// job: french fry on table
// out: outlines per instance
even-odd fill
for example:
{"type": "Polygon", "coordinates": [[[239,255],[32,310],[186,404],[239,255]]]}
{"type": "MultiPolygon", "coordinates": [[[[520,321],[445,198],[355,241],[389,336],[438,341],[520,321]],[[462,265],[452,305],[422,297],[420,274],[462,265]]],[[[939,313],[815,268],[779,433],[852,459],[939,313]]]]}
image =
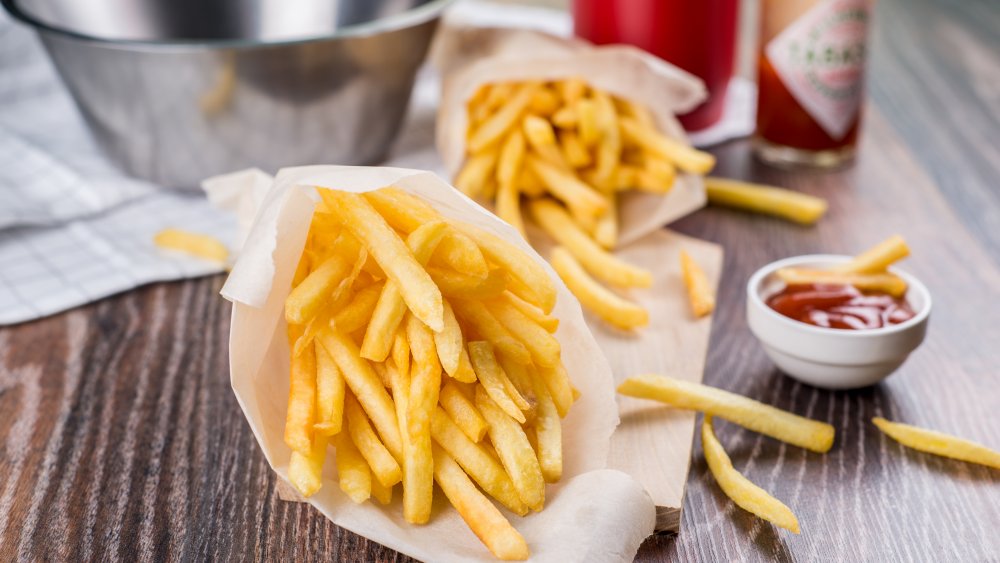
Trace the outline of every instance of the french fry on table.
{"type": "Polygon", "coordinates": [[[828,207],[827,202],[822,198],[782,188],[714,177],[705,178],[705,184],[708,200],[711,204],[732,207],[754,212],[775,216],[805,225],[812,225],[824,215],[828,207]]]}
{"type": "Polygon", "coordinates": [[[682,249],[680,256],[682,275],[687,291],[692,311],[696,317],[702,317],[711,313],[715,306],[715,296],[709,284],[707,277],[701,267],[682,249]]]}
{"type": "Polygon", "coordinates": [[[993,450],[982,445],[968,440],[943,433],[896,422],[892,422],[880,417],[874,417],[872,421],[881,431],[906,447],[931,454],[1000,469],[1000,451],[993,450]]]}
{"type": "Polygon", "coordinates": [[[832,425],[799,416],[739,395],[709,386],[658,375],[641,375],[627,378],[618,388],[618,392],[626,396],[656,400],[678,408],[697,411],[728,420],[746,428],[784,442],[824,454],[832,447],[835,431],[832,425]]]}
{"type": "Polygon", "coordinates": [[[710,470],[723,492],[739,506],[755,515],[796,534],[800,533],[799,523],[793,512],[784,504],[740,474],[733,466],[729,457],[715,436],[711,415],[705,415],[702,426],[702,441],[705,458],[710,470]]]}

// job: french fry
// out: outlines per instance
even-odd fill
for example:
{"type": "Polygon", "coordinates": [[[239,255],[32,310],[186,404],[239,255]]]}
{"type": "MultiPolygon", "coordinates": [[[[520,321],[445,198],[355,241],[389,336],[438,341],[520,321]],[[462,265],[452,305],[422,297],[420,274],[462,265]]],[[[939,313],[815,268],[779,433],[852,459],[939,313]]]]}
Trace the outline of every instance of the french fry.
{"type": "Polygon", "coordinates": [[[584,98],[580,98],[575,105],[575,111],[577,118],[577,129],[579,133],[580,139],[587,147],[593,147],[600,141],[600,129],[597,115],[598,111],[596,103],[592,100],[584,98]]]}
{"type": "Polygon", "coordinates": [[[322,469],[326,456],[328,438],[324,435],[316,435],[314,439],[309,455],[304,455],[298,451],[292,452],[289,464],[289,478],[293,486],[305,497],[313,496],[322,486],[322,469]]]}
{"type": "Polygon", "coordinates": [[[491,271],[485,280],[454,271],[429,267],[428,272],[443,294],[447,297],[462,297],[478,299],[485,299],[498,296],[505,290],[506,278],[502,270],[496,269],[491,271]]]}
{"type": "Polygon", "coordinates": [[[501,355],[497,360],[501,367],[500,377],[507,395],[524,415],[526,424],[531,424],[534,416],[534,394],[530,382],[530,378],[527,372],[529,366],[512,361],[509,357],[501,355]]]}
{"type": "Polygon", "coordinates": [[[573,403],[576,399],[573,394],[574,390],[571,385],[565,367],[561,363],[553,368],[540,368],[537,373],[545,385],[560,417],[565,417],[573,403]]]}
{"type": "Polygon", "coordinates": [[[676,176],[676,167],[669,161],[665,159],[651,155],[648,155],[644,160],[643,168],[639,170],[636,179],[636,188],[645,191],[653,193],[665,194],[669,192],[673,186],[676,176]]]}
{"type": "MultiPolygon", "coordinates": [[[[384,286],[366,332],[361,348],[361,357],[376,361],[384,361],[391,349],[393,336],[407,309],[403,296],[402,289],[394,280],[388,280],[384,286]]],[[[414,258],[421,266],[427,262],[448,228],[446,223],[438,221],[425,224],[412,232],[408,237],[406,243],[414,258]]],[[[442,316],[437,331],[443,327],[443,301],[442,304],[442,316]]]]}
{"type": "Polygon", "coordinates": [[[619,120],[626,140],[670,161],[680,169],[686,172],[704,175],[711,171],[715,164],[715,157],[708,153],[697,150],[680,142],[666,137],[652,128],[643,126],[633,118],[623,118],[619,120]]]}
{"type": "Polygon", "coordinates": [[[475,341],[468,344],[469,355],[479,381],[485,391],[502,410],[519,423],[525,423],[526,419],[524,414],[508,393],[508,380],[496,358],[489,342],[475,341]]]}
{"type": "Polygon", "coordinates": [[[522,501],[531,509],[537,511],[543,508],[545,496],[545,483],[538,460],[521,426],[494,402],[482,387],[477,387],[475,398],[476,405],[489,425],[488,433],[503,466],[510,477],[522,501]]]}
{"type": "Polygon", "coordinates": [[[476,408],[474,404],[454,383],[449,381],[441,387],[439,399],[440,405],[448,415],[467,437],[474,442],[481,441],[487,430],[486,422],[476,408]]]}
{"type": "MultiPolygon", "coordinates": [[[[315,421],[316,409],[316,356],[310,347],[304,354],[291,358],[290,369],[290,385],[284,436],[285,443],[293,450],[298,452],[304,456],[309,456],[313,446],[313,425],[315,421]]],[[[301,330],[296,327],[291,327],[289,332],[291,337],[301,334],[301,330]]]]}
{"type": "Polygon", "coordinates": [[[523,537],[504,517],[496,507],[480,492],[455,460],[439,447],[435,447],[433,452],[434,456],[434,471],[435,479],[448,499],[474,533],[495,556],[503,560],[526,560],[530,554],[528,547],[523,537]]]}
{"type": "Polygon", "coordinates": [[[582,78],[571,78],[569,79],[561,80],[555,83],[556,88],[560,95],[564,104],[571,106],[577,102],[586,95],[587,89],[587,84],[582,78]]]}
{"type": "Polygon", "coordinates": [[[648,312],[641,307],[622,298],[603,287],[586,272],[569,251],[562,247],[554,247],[551,252],[550,261],[554,269],[570,290],[581,302],[585,307],[610,324],[624,330],[628,330],[647,325],[649,321],[648,312]]]}
{"type": "Polygon", "coordinates": [[[887,267],[895,262],[909,256],[910,250],[902,236],[894,235],[875,246],[858,255],[848,263],[835,266],[831,270],[843,273],[866,274],[872,274],[886,271],[887,267]]]}
{"type": "Polygon", "coordinates": [[[788,507],[740,474],[733,466],[729,457],[715,436],[711,416],[706,414],[702,426],[702,440],[705,457],[710,470],[722,490],[738,506],[759,517],[796,534],[801,532],[796,516],[788,507]]]}
{"type": "Polygon", "coordinates": [[[411,523],[426,523],[430,517],[433,493],[433,464],[431,448],[431,421],[438,399],[441,382],[441,368],[435,347],[433,334],[428,327],[412,315],[408,315],[406,321],[406,332],[413,357],[413,364],[407,408],[406,425],[409,440],[403,444],[410,446],[405,449],[403,498],[404,518],[411,523]]]}
{"type": "Polygon", "coordinates": [[[478,380],[466,349],[463,347],[460,356],[458,368],[452,378],[456,381],[462,383],[473,383],[478,380]]]}
{"type": "MultiPolygon", "coordinates": [[[[349,249],[350,243],[344,242],[344,253],[335,253],[317,267],[297,286],[293,288],[285,302],[285,319],[290,324],[304,324],[311,320],[329,300],[337,284],[351,272],[357,248],[349,249]]],[[[342,237],[345,241],[351,237],[342,237]]]]}
{"type": "Polygon", "coordinates": [[[528,155],[526,160],[527,164],[541,179],[553,196],[566,204],[573,216],[580,220],[591,221],[608,209],[609,205],[606,198],[568,172],[560,169],[532,155],[528,155]]]}
{"type": "Polygon", "coordinates": [[[482,302],[474,300],[456,299],[451,302],[458,317],[473,327],[476,333],[488,341],[503,353],[520,363],[527,364],[532,360],[531,355],[527,347],[506,328],[490,311],[482,302]]]}
{"type": "Polygon", "coordinates": [[[383,288],[383,284],[376,284],[364,288],[357,292],[346,306],[334,314],[332,324],[340,331],[346,333],[352,333],[366,326],[371,317],[383,288]]]}
{"type": "Polygon", "coordinates": [[[540,197],[546,193],[546,187],[539,177],[528,167],[522,166],[516,181],[520,192],[529,197],[540,197]]]}
{"type": "Polygon", "coordinates": [[[348,394],[345,400],[345,413],[348,420],[349,432],[351,439],[358,450],[365,459],[376,478],[384,487],[390,487],[402,480],[402,471],[399,464],[380,440],[371,426],[367,416],[361,406],[353,396],[348,394]]]}
{"type": "Polygon", "coordinates": [[[509,224],[516,229],[522,238],[527,238],[520,209],[520,194],[515,183],[511,182],[509,183],[500,183],[497,192],[495,210],[498,217],[509,224]]]}
{"type": "Polygon", "coordinates": [[[626,287],[648,287],[652,285],[652,274],[648,271],[629,264],[617,258],[603,249],[575,224],[561,206],[550,200],[540,199],[531,202],[529,208],[533,219],[554,239],[574,256],[587,271],[606,282],[614,285],[626,287]]]}
{"type": "Polygon", "coordinates": [[[827,211],[828,205],[824,199],[806,194],[776,187],[714,177],[706,177],[705,182],[707,197],[711,204],[738,208],[753,212],[766,214],[786,219],[805,225],[815,224],[827,211]]]}
{"type": "Polygon", "coordinates": [[[676,408],[699,411],[708,415],[726,419],[754,431],[787,443],[825,454],[832,447],[835,431],[832,425],[799,416],[739,395],[716,388],[663,376],[653,375],[641,375],[628,378],[618,388],[618,393],[628,396],[656,400],[666,403],[676,408]]]}
{"type": "Polygon", "coordinates": [[[524,118],[522,127],[526,138],[533,154],[538,158],[561,170],[567,171],[571,169],[570,165],[564,158],[557,144],[554,131],[549,121],[534,115],[529,115],[524,118]]]}
{"type": "Polygon", "coordinates": [[[331,205],[335,205],[345,225],[362,243],[386,274],[398,287],[404,302],[414,315],[434,330],[440,330],[442,325],[443,306],[441,293],[423,267],[415,258],[407,246],[362,195],[332,190],[320,190],[323,196],[331,205]]]}
{"type": "Polygon", "coordinates": [[[532,382],[535,392],[536,402],[536,414],[534,422],[537,455],[540,467],[545,481],[549,483],[557,482],[561,479],[563,468],[561,417],[549,392],[544,382],[538,378],[533,378],[532,382]]]}
{"type": "Polygon", "coordinates": [[[569,130],[563,130],[558,133],[559,145],[561,147],[563,155],[567,163],[574,168],[584,168],[591,165],[592,159],[587,147],[580,140],[576,132],[569,130]]]}
{"type": "Polygon", "coordinates": [[[526,147],[524,135],[520,129],[514,129],[507,137],[504,141],[500,151],[496,177],[501,188],[505,185],[514,184],[522,167],[526,149],[526,147]]]}
{"type": "Polygon", "coordinates": [[[206,235],[173,228],[168,228],[160,231],[155,235],[153,241],[158,247],[181,252],[193,256],[216,262],[225,263],[229,257],[229,252],[226,246],[216,238],[206,235]]]}
{"type": "Polygon", "coordinates": [[[338,473],[339,485],[342,491],[356,504],[362,504],[371,497],[372,482],[371,471],[367,463],[351,440],[349,433],[343,431],[336,435],[336,452],[335,459],[338,473]]]}
{"type": "Polygon", "coordinates": [[[502,136],[515,126],[523,113],[528,106],[539,87],[538,83],[526,83],[517,87],[515,92],[505,104],[495,113],[483,122],[473,133],[466,144],[473,153],[477,153],[498,142],[502,136]]]}
{"type": "Polygon", "coordinates": [[[409,377],[410,371],[410,347],[404,330],[397,330],[393,340],[393,346],[391,351],[391,355],[394,366],[401,372],[409,377]]]}
{"type": "Polygon", "coordinates": [[[358,346],[349,336],[333,328],[328,328],[320,332],[317,339],[320,343],[334,359],[344,376],[346,383],[366,412],[377,430],[385,445],[397,460],[402,459],[402,445],[398,422],[392,401],[381,380],[367,360],[361,358],[358,346]]]}
{"type": "MultiPolygon", "coordinates": [[[[441,215],[428,204],[419,198],[397,188],[389,187],[365,193],[365,197],[394,229],[407,233],[411,233],[424,224],[442,220],[441,215]]],[[[468,237],[454,229],[449,229],[435,250],[432,256],[432,263],[439,262],[453,269],[478,278],[485,278],[489,271],[485,258],[477,245],[468,237]]]]}
{"type": "Polygon", "coordinates": [[[393,491],[393,487],[386,487],[381,484],[378,479],[371,479],[371,497],[375,498],[383,506],[390,504],[392,501],[393,491]]]}
{"type": "Polygon", "coordinates": [[[346,385],[342,374],[334,361],[325,348],[318,344],[314,344],[316,363],[317,412],[316,421],[313,426],[316,433],[326,436],[331,436],[340,432],[342,425],[346,385]]]}
{"type": "Polygon", "coordinates": [[[554,113],[551,118],[553,124],[561,129],[568,130],[577,128],[578,122],[578,115],[575,108],[571,105],[568,105],[561,108],[554,113]]]}
{"type": "Polygon", "coordinates": [[[608,194],[609,208],[606,212],[599,216],[593,233],[593,240],[603,248],[607,250],[611,249],[616,245],[618,236],[618,221],[617,198],[615,193],[608,194]]]}
{"type": "Polygon", "coordinates": [[[621,98],[616,98],[615,101],[622,115],[633,119],[641,125],[648,128],[655,128],[655,123],[653,117],[649,110],[638,104],[629,100],[621,98]]]}
{"type": "Polygon", "coordinates": [[[503,291],[502,298],[551,333],[555,333],[559,325],[559,320],[546,314],[534,305],[525,301],[516,295],[508,291],[503,291]]]}
{"type": "Polygon", "coordinates": [[[618,119],[611,97],[602,91],[594,89],[594,98],[597,124],[600,131],[600,139],[597,146],[596,163],[594,174],[595,185],[606,193],[613,189],[615,171],[620,161],[620,155],[622,148],[622,142],[618,119]]]}
{"type": "Polygon", "coordinates": [[[528,111],[541,116],[548,116],[555,112],[559,107],[560,101],[558,97],[553,91],[546,87],[542,87],[535,92],[528,107],[528,111]]]}
{"type": "Polygon", "coordinates": [[[499,461],[487,451],[488,446],[470,440],[453,420],[439,407],[435,411],[432,423],[432,434],[435,442],[451,456],[485,492],[500,502],[514,513],[524,517],[529,510],[522,501],[510,478],[499,461]]]}
{"type": "Polygon", "coordinates": [[[711,313],[715,306],[715,296],[710,286],[706,275],[699,265],[685,251],[680,250],[680,258],[682,275],[688,294],[689,301],[693,314],[697,317],[702,317],[711,313]]]}
{"type": "Polygon", "coordinates": [[[464,344],[462,331],[450,303],[446,300],[444,304],[444,330],[433,334],[435,347],[442,369],[452,378],[458,369],[464,344]]]}
{"type": "Polygon", "coordinates": [[[521,342],[531,355],[531,359],[537,366],[550,367],[557,365],[560,360],[561,348],[557,339],[550,334],[546,329],[505,300],[493,300],[485,303],[487,309],[500,323],[511,334],[521,342]]]}
{"type": "Polygon", "coordinates": [[[811,284],[836,284],[851,285],[862,291],[883,292],[896,297],[901,297],[907,292],[907,282],[900,277],[890,273],[864,274],[843,273],[834,271],[797,268],[781,268],[776,273],[777,277],[788,285],[811,284]]]}
{"type": "Polygon", "coordinates": [[[919,451],[994,468],[1000,469],[1000,453],[985,446],[968,440],[947,434],[910,425],[889,421],[881,417],[875,417],[871,420],[881,431],[901,444],[905,446],[919,451]]]}
{"type": "Polygon", "coordinates": [[[466,224],[458,227],[478,244],[485,256],[520,282],[521,286],[515,293],[523,299],[538,306],[546,313],[551,312],[556,300],[556,290],[554,284],[543,267],[530,258],[518,247],[497,236],[470,225],[466,224]]]}

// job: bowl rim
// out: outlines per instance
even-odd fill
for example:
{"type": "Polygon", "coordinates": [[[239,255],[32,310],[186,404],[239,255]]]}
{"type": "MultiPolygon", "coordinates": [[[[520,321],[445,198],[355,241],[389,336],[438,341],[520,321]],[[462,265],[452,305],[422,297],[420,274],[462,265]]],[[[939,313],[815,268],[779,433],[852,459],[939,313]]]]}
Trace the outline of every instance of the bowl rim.
{"type": "Polygon", "coordinates": [[[926,322],[932,308],[932,300],[929,290],[918,278],[898,268],[890,266],[888,270],[904,279],[908,286],[908,291],[913,290],[923,298],[923,307],[917,311],[913,318],[898,324],[885,327],[859,330],[849,330],[820,327],[792,319],[781,314],[769,307],[762,298],[763,281],[780,268],[807,263],[843,263],[849,261],[854,256],[830,254],[810,254],[790,257],[772,262],[760,268],[752,275],[747,284],[747,301],[757,308],[764,311],[767,316],[790,330],[797,330],[826,337],[836,337],[848,339],[856,339],[871,338],[905,332],[926,322]]]}
{"type": "Polygon", "coordinates": [[[382,18],[342,28],[328,34],[273,40],[245,39],[167,39],[159,40],[137,39],[113,39],[90,35],[46,22],[24,11],[19,5],[19,0],[0,0],[1,4],[13,18],[32,27],[37,31],[106,47],[124,49],[152,50],[165,52],[180,51],[227,49],[247,49],[297,45],[342,38],[365,37],[416,26],[437,18],[445,8],[456,0],[430,0],[419,6],[382,18]]]}

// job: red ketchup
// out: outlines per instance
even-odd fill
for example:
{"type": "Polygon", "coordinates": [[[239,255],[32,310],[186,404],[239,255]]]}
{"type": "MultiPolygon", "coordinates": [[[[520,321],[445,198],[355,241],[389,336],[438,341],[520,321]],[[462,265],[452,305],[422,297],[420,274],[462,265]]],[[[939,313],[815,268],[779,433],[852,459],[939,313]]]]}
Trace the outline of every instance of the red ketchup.
{"type": "Polygon", "coordinates": [[[864,293],[850,285],[810,284],[790,285],[780,292],[768,298],[767,305],[778,313],[795,320],[816,326],[827,328],[858,330],[880,328],[902,323],[914,317],[915,313],[905,300],[882,293],[864,293]]]}

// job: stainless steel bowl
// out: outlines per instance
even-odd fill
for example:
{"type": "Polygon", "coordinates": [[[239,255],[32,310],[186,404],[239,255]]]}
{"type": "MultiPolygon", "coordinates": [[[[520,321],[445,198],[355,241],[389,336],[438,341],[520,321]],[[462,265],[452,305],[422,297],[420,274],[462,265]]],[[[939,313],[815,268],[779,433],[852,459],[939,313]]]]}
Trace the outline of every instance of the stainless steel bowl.
{"type": "Polygon", "coordinates": [[[194,188],[204,177],[252,166],[274,171],[281,166],[312,163],[373,164],[385,158],[405,114],[417,69],[424,59],[441,11],[451,0],[73,0],[0,0],[11,15],[35,28],[102,148],[129,173],[165,186],[194,188]]]}

